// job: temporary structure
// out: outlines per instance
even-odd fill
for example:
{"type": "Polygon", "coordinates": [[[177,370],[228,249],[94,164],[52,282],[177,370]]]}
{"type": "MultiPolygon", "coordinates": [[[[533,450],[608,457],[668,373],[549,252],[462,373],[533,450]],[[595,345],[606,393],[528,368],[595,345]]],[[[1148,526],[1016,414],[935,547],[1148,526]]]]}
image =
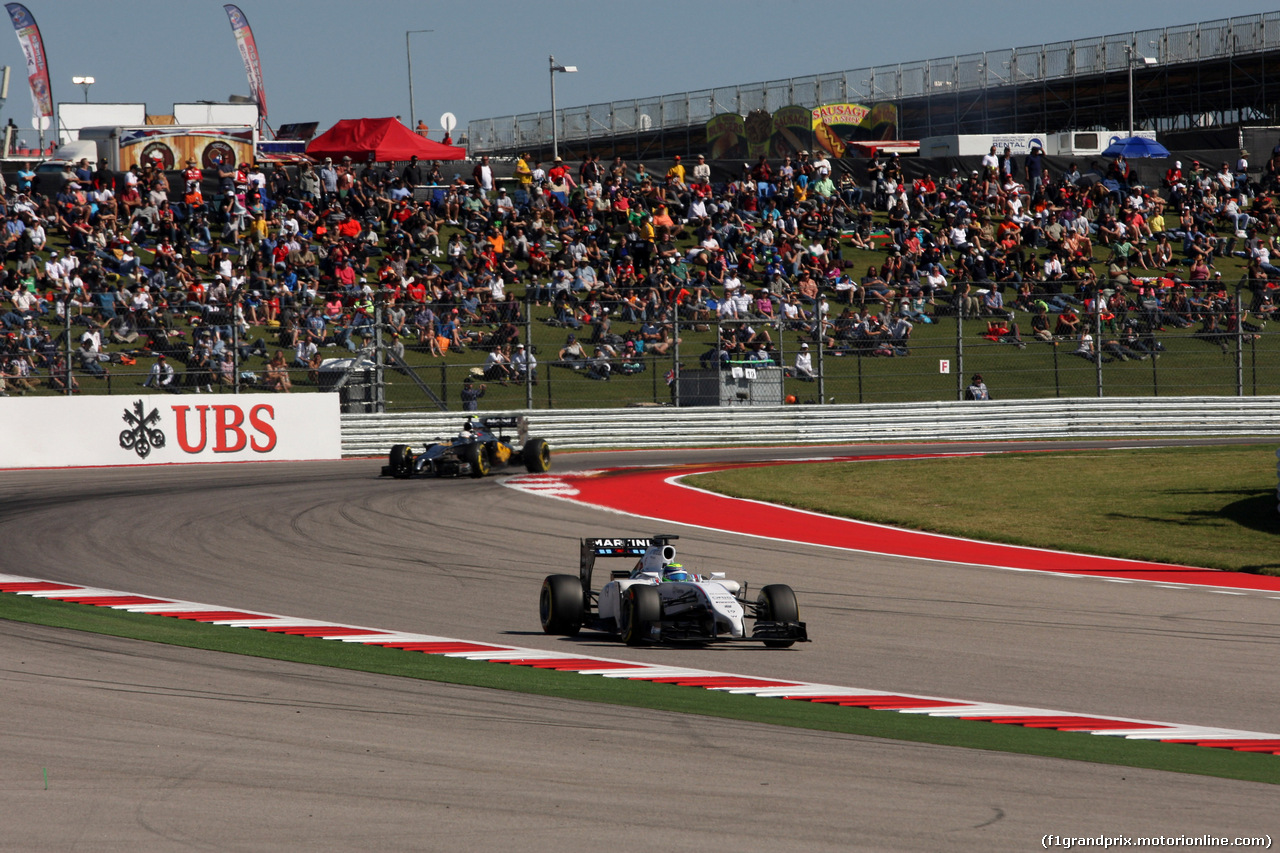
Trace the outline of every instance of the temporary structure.
{"type": "Polygon", "coordinates": [[[1164,146],[1154,140],[1144,137],[1134,136],[1117,139],[1102,152],[1102,156],[1112,158],[1118,157],[1133,158],[1168,158],[1171,154],[1164,146]]]}
{"type": "Polygon", "coordinates": [[[463,148],[441,144],[414,133],[394,118],[340,120],[331,128],[311,141],[307,147],[307,154],[313,158],[331,157],[336,158],[349,157],[356,162],[374,161],[379,162],[404,161],[415,155],[421,160],[463,160],[467,154],[463,148]]]}

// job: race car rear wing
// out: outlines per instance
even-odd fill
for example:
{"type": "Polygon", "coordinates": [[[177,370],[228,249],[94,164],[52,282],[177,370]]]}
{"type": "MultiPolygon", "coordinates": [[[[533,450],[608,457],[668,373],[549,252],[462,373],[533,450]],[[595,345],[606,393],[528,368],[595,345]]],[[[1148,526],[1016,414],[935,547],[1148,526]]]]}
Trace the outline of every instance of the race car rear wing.
{"type": "Polygon", "coordinates": [[[528,422],[526,417],[520,416],[501,417],[497,416],[487,416],[479,419],[480,426],[491,431],[496,431],[499,436],[503,436],[503,429],[516,429],[518,442],[523,445],[527,440],[528,422]]]}
{"type": "Polygon", "coordinates": [[[591,583],[595,562],[598,557],[628,557],[639,560],[650,548],[667,545],[670,541],[678,539],[678,535],[656,535],[648,538],[592,538],[580,540],[580,576],[584,591],[588,595],[592,588],[591,583]]]}

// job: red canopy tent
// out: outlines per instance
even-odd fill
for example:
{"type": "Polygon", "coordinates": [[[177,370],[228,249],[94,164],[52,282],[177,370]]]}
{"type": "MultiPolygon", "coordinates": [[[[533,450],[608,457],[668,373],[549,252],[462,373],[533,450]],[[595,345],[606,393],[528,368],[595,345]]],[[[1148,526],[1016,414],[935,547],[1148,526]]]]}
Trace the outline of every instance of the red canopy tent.
{"type": "Polygon", "coordinates": [[[421,160],[439,160],[448,161],[465,159],[466,153],[463,148],[444,145],[430,140],[411,131],[394,118],[341,120],[324,133],[312,140],[307,147],[307,154],[314,158],[350,156],[356,162],[375,161],[382,162],[407,160],[416,155],[421,160]]]}

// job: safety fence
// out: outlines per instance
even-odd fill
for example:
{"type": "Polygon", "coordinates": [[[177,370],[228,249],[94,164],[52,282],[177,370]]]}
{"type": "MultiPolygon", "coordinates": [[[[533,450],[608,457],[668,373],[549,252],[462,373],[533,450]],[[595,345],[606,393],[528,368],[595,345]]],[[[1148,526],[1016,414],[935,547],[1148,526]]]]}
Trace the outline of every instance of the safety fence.
{"type": "MultiPolygon", "coordinates": [[[[1221,435],[1280,435],[1280,397],[1252,398],[1214,397],[1169,399],[1091,398],[973,402],[946,402],[852,406],[792,406],[718,409],[706,408],[672,409],[643,408],[487,412],[483,415],[526,415],[529,435],[546,439],[556,449],[694,447],[736,445],[793,445],[881,441],[960,441],[1064,438],[1166,437],[1221,435]]],[[[463,413],[343,414],[342,451],[344,456],[380,456],[397,443],[418,445],[458,433],[465,421],[463,413]]]]}
{"type": "Polygon", "coordinates": [[[938,306],[939,313],[859,313],[856,306],[814,304],[805,319],[704,317],[664,323],[615,311],[616,322],[551,326],[545,314],[537,323],[483,325],[453,345],[405,324],[396,335],[377,320],[352,341],[338,342],[330,335],[305,367],[287,333],[243,345],[234,334],[225,357],[200,355],[197,348],[172,349],[162,374],[155,353],[136,351],[135,364],[79,361],[68,377],[64,358],[52,365],[33,364],[27,377],[5,379],[7,394],[64,392],[68,378],[78,394],[133,395],[151,389],[183,394],[277,391],[337,393],[344,412],[459,411],[471,400],[481,411],[656,407],[738,407],[928,402],[961,400],[978,373],[996,400],[1098,397],[1263,397],[1280,394],[1280,331],[1231,297],[1184,313],[1149,308],[1099,315],[1066,310],[1040,315],[1050,326],[1037,337],[1032,315],[1018,309],[964,319],[938,306]],[[815,315],[828,316],[821,339],[815,333],[815,315]],[[535,365],[532,371],[521,370],[526,358],[535,365]]]}
{"type": "MultiPolygon", "coordinates": [[[[1038,83],[1077,76],[1126,72],[1133,50],[1164,65],[1235,57],[1280,49],[1280,11],[1067,41],[700,90],[556,110],[560,143],[676,129],[704,123],[720,113],[745,115],[754,110],[775,111],[790,104],[807,107],[846,102],[868,103],[943,96],[1038,83]]],[[[551,112],[540,112],[473,120],[468,125],[468,143],[472,154],[549,144],[552,138],[551,112]]]]}

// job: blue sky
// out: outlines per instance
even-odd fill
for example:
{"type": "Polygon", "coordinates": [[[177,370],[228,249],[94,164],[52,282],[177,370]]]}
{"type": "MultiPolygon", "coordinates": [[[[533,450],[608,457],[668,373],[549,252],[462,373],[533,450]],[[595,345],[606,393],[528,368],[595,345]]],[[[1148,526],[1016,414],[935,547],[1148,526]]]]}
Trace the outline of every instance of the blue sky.
{"type": "MultiPolygon", "coordinates": [[[[914,0],[875,4],[828,0],[651,0],[645,3],[568,0],[517,3],[506,0],[440,3],[374,0],[359,3],[336,0],[244,0],[239,4],[253,28],[263,60],[270,124],[316,120],[323,130],[342,118],[401,115],[407,123],[410,112],[405,42],[405,30],[435,29],[411,36],[416,114],[437,131],[441,113],[454,112],[464,129],[468,120],[549,109],[548,54],[581,70],[557,79],[558,104],[572,106],[1048,42],[1273,11],[1277,5],[1229,0],[1211,4],[1166,0],[1158,4],[1087,0],[1059,3],[995,0],[979,3],[914,0]]],[[[151,113],[168,113],[174,102],[217,100],[248,92],[246,76],[221,2],[134,0],[125,3],[31,0],[26,4],[41,27],[49,60],[55,102],[83,100],[82,90],[70,82],[74,74],[96,77],[89,99],[96,102],[146,102],[151,113]]],[[[30,128],[30,99],[19,43],[11,28],[0,36],[0,62],[14,67],[5,114],[21,128],[30,128]]]]}

